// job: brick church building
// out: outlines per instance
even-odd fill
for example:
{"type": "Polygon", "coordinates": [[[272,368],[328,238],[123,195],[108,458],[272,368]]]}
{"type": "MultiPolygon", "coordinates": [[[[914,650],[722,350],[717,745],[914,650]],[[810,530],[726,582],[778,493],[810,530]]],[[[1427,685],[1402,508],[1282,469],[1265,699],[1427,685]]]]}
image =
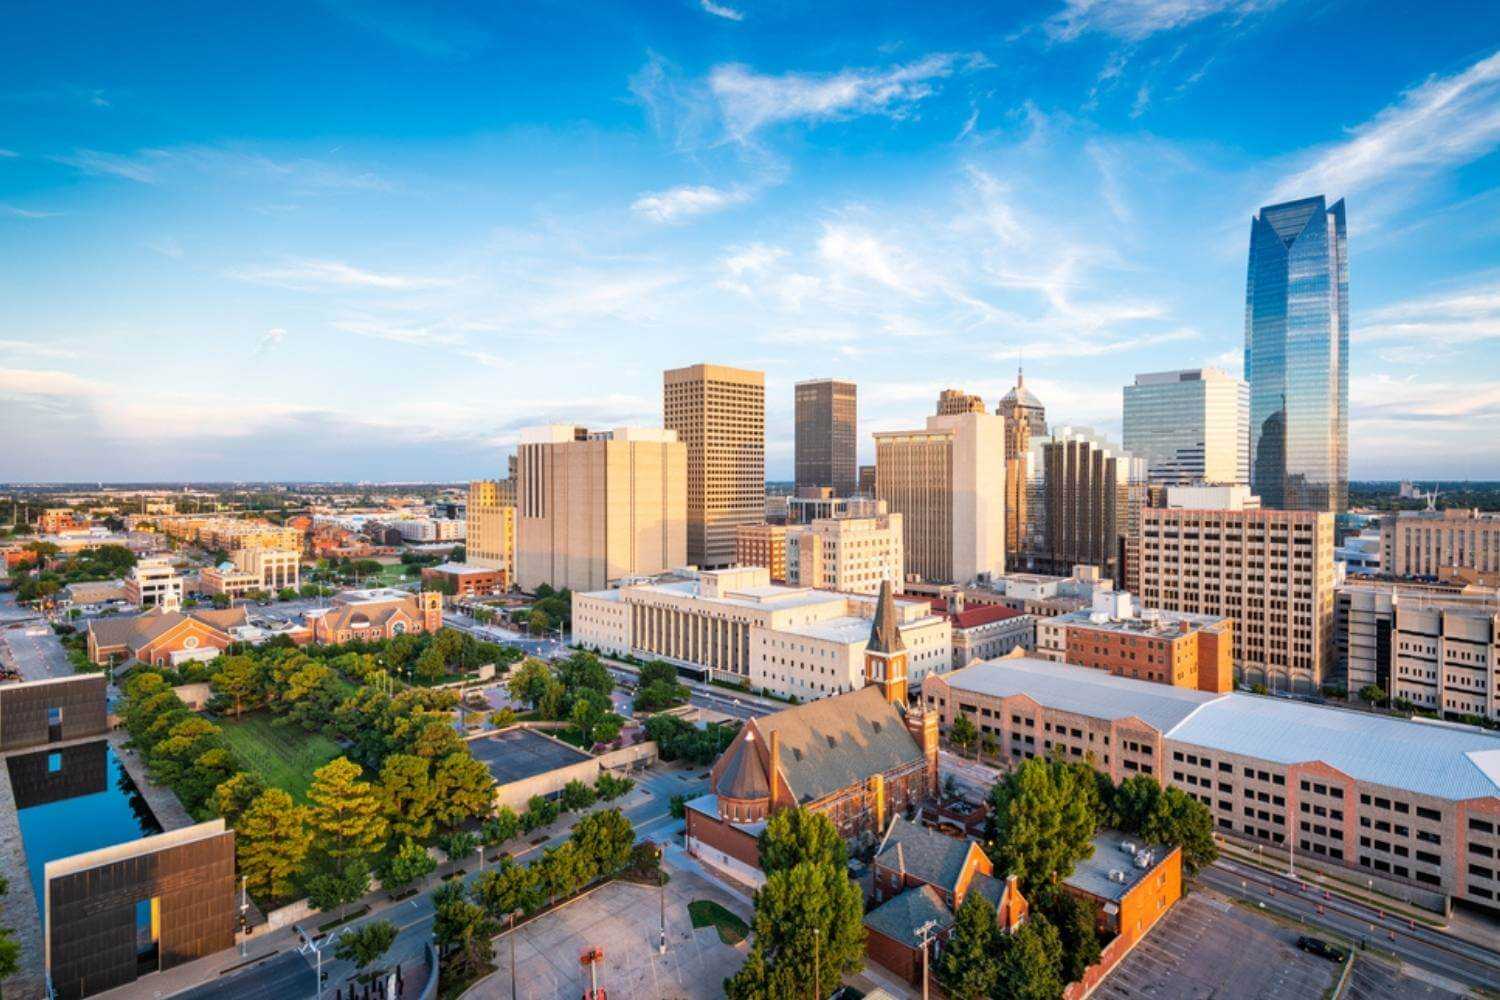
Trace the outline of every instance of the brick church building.
{"type": "Polygon", "coordinates": [[[895,816],[936,796],[938,784],[938,716],[916,704],[908,705],[907,654],[901,635],[889,581],[883,584],[866,651],[863,688],[747,721],[710,773],[710,793],[686,803],[686,840],[689,853],[738,881],[757,886],[764,881],[759,865],[757,839],[769,816],[780,809],[802,807],[825,814],[850,844],[876,843],[895,816]]]}

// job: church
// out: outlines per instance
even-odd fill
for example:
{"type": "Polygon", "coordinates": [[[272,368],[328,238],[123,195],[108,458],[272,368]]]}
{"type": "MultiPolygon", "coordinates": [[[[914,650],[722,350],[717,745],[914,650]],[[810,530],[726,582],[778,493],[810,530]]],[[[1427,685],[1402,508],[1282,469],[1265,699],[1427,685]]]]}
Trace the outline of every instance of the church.
{"type": "Polygon", "coordinates": [[[891,818],[928,801],[938,792],[939,715],[907,700],[908,655],[899,630],[893,593],[888,580],[882,586],[864,661],[864,688],[749,720],[711,770],[709,793],[686,803],[686,843],[689,853],[738,882],[758,887],[765,879],[760,870],[757,839],[770,815],[784,808],[803,807],[826,815],[852,847],[872,846],[889,826],[891,818]]]}

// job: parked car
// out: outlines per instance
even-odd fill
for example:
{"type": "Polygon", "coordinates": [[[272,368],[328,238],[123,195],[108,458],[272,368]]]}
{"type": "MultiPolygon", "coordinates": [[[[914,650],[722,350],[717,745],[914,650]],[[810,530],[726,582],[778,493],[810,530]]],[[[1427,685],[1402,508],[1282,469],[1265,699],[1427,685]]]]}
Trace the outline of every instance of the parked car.
{"type": "Polygon", "coordinates": [[[1345,956],[1344,950],[1322,939],[1305,935],[1299,937],[1297,941],[1297,947],[1305,952],[1334,961],[1342,961],[1345,956]]]}

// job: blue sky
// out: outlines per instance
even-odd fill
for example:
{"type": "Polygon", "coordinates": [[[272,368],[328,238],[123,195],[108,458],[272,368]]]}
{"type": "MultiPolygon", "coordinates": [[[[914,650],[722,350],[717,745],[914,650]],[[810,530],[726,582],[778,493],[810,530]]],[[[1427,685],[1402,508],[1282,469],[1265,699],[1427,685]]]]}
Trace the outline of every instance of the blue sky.
{"type": "Polygon", "coordinates": [[[824,375],[859,381],[862,459],[873,431],[920,425],[941,387],[961,387],[993,402],[1012,383],[1018,355],[1052,419],[1119,433],[1121,387],[1134,373],[1212,363],[1239,372],[1249,217],[1263,203],[1317,193],[1348,199],[1352,297],[1351,476],[1500,477],[1500,5],[1472,3],[1383,4],[1350,0],[1061,0],[1033,5],[736,2],[438,4],[274,1],[249,6],[22,3],[7,13],[0,65],[0,480],[346,478],[455,479],[499,474],[518,428],[539,422],[660,423],[660,370],[701,360],[763,368],[768,386],[768,475],[790,476],[792,383],[824,375]]]}

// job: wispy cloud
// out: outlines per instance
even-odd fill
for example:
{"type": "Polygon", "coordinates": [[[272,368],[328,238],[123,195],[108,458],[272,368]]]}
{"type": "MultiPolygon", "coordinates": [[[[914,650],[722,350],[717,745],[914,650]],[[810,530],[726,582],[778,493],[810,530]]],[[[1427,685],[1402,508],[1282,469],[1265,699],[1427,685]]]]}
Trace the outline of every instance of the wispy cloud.
{"type": "Polygon", "coordinates": [[[433,58],[457,58],[466,57],[485,47],[489,41],[489,33],[478,26],[453,14],[441,14],[428,5],[394,0],[319,0],[321,6],[344,19],[397,45],[433,58]]]}
{"type": "Polygon", "coordinates": [[[734,8],[708,0],[699,0],[702,10],[717,17],[737,22],[744,20],[744,13],[734,8]]]}
{"type": "Polygon", "coordinates": [[[1309,161],[1275,188],[1274,200],[1302,196],[1311,191],[1326,191],[1344,195],[1364,191],[1391,181],[1427,174],[1442,167],[1468,162],[1500,146],[1500,52],[1495,53],[1455,75],[1431,78],[1403,94],[1400,100],[1379,112],[1373,119],[1353,129],[1348,139],[1316,151],[1309,161]]]}
{"type": "Polygon", "coordinates": [[[679,186],[662,191],[643,194],[632,203],[631,207],[634,212],[656,223],[669,224],[684,222],[691,218],[720,211],[749,201],[752,194],[746,189],[740,188],[724,189],[706,185],[696,186],[679,186]]]}
{"type": "Polygon", "coordinates": [[[353,192],[380,192],[394,190],[394,184],[374,171],[347,167],[329,160],[309,157],[275,157],[255,149],[234,147],[188,146],[169,149],[149,148],[126,154],[84,148],[49,158],[92,176],[111,176],[146,184],[163,184],[169,181],[206,178],[215,183],[265,184],[299,193],[353,192]]]}
{"type": "Polygon", "coordinates": [[[1500,282],[1455,291],[1416,298],[1370,311],[1352,328],[1358,341],[1398,341],[1408,344],[1419,344],[1428,352],[1452,349],[1482,341],[1500,340],[1500,282]]]}
{"type": "Polygon", "coordinates": [[[21,155],[16,151],[4,148],[0,148],[0,159],[18,158],[21,155]]]}
{"type": "Polygon", "coordinates": [[[331,325],[342,331],[370,338],[417,346],[440,346],[451,347],[463,344],[463,337],[457,333],[441,331],[428,327],[395,325],[381,320],[348,318],[334,321],[331,325]]]}
{"type": "Polygon", "coordinates": [[[160,178],[160,166],[169,155],[163,150],[146,150],[133,156],[110,153],[84,148],[75,150],[72,154],[51,156],[54,161],[74,168],[86,174],[97,176],[111,176],[146,184],[156,184],[160,178]]]}
{"type": "Polygon", "coordinates": [[[0,216],[22,219],[29,219],[34,220],[55,217],[61,214],[56,212],[24,208],[0,202],[0,216]]]}
{"type": "Polygon", "coordinates": [[[265,331],[257,341],[255,355],[263,355],[280,346],[286,337],[286,330],[282,328],[272,328],[265,331]]]}
{"type": "Polygon", "coordinates": [[[455,279],[378,272],[364,269],[339,261],[312,259],[300,259],[275,267],[239,269],[228,272],[229,276],[252,283],[299,290],[339,288],[351,288],[384,291],[410,291],[446,287],[456,284],[455,279]]]}
{"type": "Polygon", "coordinates": [[[9,354],[30,356],[63,360],[76,359],[81,355],[75,350],[27,341],[7,339],[0,339],[0,354],[9,354]]]}
{"type": "Polygon", "coordinates": [[[789,73],[776,76],[761,74],[741,64],[720,65],[710,72],[708,86],[718,104],[727,132],[735,139],[746,140],[765,127],[792,121],[820,122],[867,114],[880,114],[898,118],[908,115],[916,104],[935,93],[937,81],[952,75],[958,68],[982,64],[982,57],[937,53],[915,61],[883,69],[849,69],[827,74],[789,73]]]}
{"type": "MultiPolygon", "coordinates": [[[[1073,357],[1092,357],[1137,350],[1199,338],[1195,330],[1184,329],[1104,340],[1058,338],[1027,343],[1018,349],[1027,358],[1043,359],[1073,357]]],[[[993,358],[998,361],[1012,360],[1016,355],[1015,351],[996,352],[993,358]]]]}
{"type": "Polygon", "coordinates": [[[1064,7],[1045,22],[1044,29],[1048,36],[1057,41],[1071,41],[1086,33],[1095,32],[1131,41],[1139,41],[1161,32],[1176,30],[1209,18],[1228,14],[1237,20],[1278,6],[1281,0],[1065,0],[1064,7]]]}

